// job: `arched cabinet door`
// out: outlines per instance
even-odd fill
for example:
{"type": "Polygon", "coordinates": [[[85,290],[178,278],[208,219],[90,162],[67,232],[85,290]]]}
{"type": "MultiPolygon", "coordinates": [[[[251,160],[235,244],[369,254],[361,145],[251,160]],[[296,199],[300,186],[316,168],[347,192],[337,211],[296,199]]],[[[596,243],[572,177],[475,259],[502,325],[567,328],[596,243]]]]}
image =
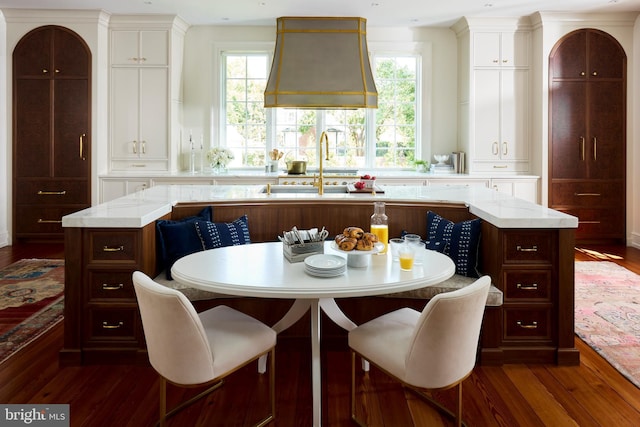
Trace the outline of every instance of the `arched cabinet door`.
{"type": "Polygon", "coordinates": [[[14,239],[63,239],[62,216],[90,206],[90,182],[91,146],[90,142],[91,52],[82,38],[74,32],[66,28],[57,26],[43,26],[30,31],[17,44],[13,53],[13,173],[14,239]]]}
{"type": "Polygon", "coordinates": [[[549,170],[550,174],[549,201],[550,207],[576,216],[580,219],[576,235],[577,241],[603,241],[612,240],[625,241],[626,103],[626,54],[618,42],[611,36],[603,31],[592,29],[581,29],[568,34],[558,42],[549,57],[550,71],[549,116],[550,128],[549,170]]]}

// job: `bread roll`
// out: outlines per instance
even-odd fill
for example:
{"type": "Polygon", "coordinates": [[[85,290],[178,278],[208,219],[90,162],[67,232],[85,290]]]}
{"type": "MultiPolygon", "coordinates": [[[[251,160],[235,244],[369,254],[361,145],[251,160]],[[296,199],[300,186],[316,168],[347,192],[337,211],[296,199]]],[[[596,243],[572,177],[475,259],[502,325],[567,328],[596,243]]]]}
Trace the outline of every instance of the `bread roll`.
{"type": "Polygon", "coordinates": [[[349,237],[357,239],[361,239],[362,238],[364,234],[364,230],[362,228],[350,226],[352,227],[346,227],[343,233],[345,235],[349,237]]]}
{"type": "Polygon", "coordinates": [[[368,241],[372,243],[374,243],[378,242],[378,236],[372,233],[366,232],[365,232],[363,236],[363,239],[368,241]]]}
{"type": "Polygon", "coordinates": [[[358,241],[354,238],[347,237],[343,238],[339,244],[338,244],[340,249],[345,251],[349,251],[354,250],[356,246],[358,241]]]}
{"type": "Polygon", "coordinates": [[[373,250],[374,246],[374,243],[364,238],[357,241],[356,248],[358,250],[364,251],[368,251],[373,250]]]}

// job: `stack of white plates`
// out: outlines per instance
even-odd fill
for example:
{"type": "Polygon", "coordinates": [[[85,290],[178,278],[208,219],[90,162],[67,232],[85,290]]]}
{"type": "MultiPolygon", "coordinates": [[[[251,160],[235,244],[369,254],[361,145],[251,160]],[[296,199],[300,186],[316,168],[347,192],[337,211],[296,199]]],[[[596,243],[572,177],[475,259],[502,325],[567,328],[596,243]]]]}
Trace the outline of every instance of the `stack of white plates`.
{"type": "Polygon", "coordinates": [[[337,255],[321,254],[311,255],[304,260],[305,266],[305,271],[312,276],[323,277],[334,277],[343,274],[346,270],[346,259],[337,255]]]}

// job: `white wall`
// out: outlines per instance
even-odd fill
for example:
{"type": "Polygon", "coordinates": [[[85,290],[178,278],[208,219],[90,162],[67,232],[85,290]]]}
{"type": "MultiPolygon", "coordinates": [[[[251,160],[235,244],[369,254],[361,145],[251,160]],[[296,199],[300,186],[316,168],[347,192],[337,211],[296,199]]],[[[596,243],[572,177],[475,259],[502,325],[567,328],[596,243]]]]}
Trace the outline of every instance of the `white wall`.
{"type": "MultiPolygon", "coordinates": [[[[424,80],[421,87],[423,98],[421,152],[422,158],[429,159],[433,153],[446,153],[456,150],[457,132],[457,114],[456,110],[457,88],[457,40],[452,30],[441,28],[425,28],[412,30],[404,28],[380,28],[370,27],[366,30],[369,49],[387,52],[409,49],[422,55],[424,80]]],[[[226,49],[239,49],[258,46],[272,51],[275,39],[275,27],[231,27],[193,26],[186,32],[183,77],[183,128],[198,138],[203,134],[206,146],[210,146],[212,136],[215,144],[219,127],[218,110],[220,67],[218,61],[219,53],[226,49]]]]}

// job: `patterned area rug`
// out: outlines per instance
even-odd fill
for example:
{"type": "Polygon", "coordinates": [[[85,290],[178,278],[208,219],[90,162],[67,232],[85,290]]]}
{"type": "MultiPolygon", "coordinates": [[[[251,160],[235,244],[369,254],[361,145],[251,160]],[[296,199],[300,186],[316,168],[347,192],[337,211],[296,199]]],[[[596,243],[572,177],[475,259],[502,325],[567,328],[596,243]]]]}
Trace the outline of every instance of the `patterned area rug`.
{"type": "Polygon", "coordinates": [[[28,259],[23,259],[0,270],[0,363],[1,363],[51,328],[63,318],[64,266],[64,260],[28,259]]]}
{"type": "Polygon", "coordinates": [[[613,366],[633,383],[640,388],[640,276],[612,262],[605,261],[597,262],[575,262],[575,322],[576,334],[608,361],[613,366]]]}

